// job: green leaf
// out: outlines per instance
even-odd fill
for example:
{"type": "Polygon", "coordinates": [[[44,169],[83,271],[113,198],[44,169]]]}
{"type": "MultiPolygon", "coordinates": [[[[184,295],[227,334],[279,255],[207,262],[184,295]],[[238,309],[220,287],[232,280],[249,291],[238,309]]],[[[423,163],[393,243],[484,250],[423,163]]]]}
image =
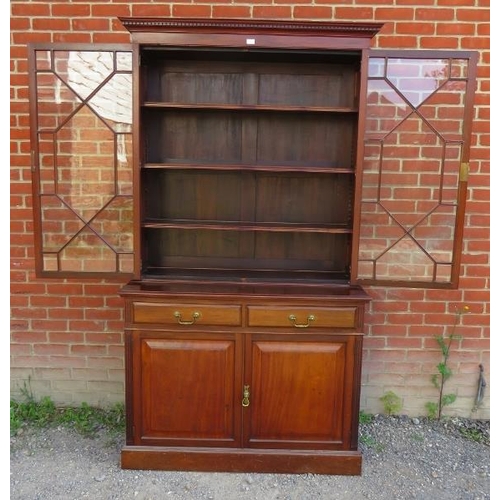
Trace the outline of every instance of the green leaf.
{"type": "Polygon", "coordinates": [[[400,397],[392,391],[387,391],[383,396],[379,398],[384,404],[384,411],[389,415],[394,415],[401,411],[402,407],[402,401],[400,397]]]}
{"type": "Polygon", "coordinates": [[[431,380],[436,389],[439,389],[439,385],[438,378],[437,374],[433,374],[435,375],[432,375],[431,380]]]}
{"type": "Polygon", "coordinates": [[[437,417],[438,407],[437,403],[433,402],[427,402],[425,405],[426,408],[428,413],[429,418],[434,419],[437,417]]]}
{"type": "Polygon", "coordinates": [[[437,366],[439,372],[444,379],[445,380],[446,380],[452,375],[452,371],[451,370],[444,362],[440,362],[437,366]]]}
{"type": "Polygon", "coordinates": [[[442,336],[437,336],[435,337],[438,344],[443,352],[444,354],[444,350],[447,349],[447,348],[444,337],[442,336]]]}
{"type": "Polygon", "coordinates": [[[457,394],[447,394],[442,396],[441,402],[442,406],[450,405],[451,404],[455,402],[457,396],[455,395],[457,394]]]}

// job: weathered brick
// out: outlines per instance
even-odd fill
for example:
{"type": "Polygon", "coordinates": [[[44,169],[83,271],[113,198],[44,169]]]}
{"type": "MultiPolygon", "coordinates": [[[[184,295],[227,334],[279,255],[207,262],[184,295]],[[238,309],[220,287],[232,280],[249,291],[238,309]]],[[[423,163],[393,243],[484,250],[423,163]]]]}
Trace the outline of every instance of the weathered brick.
{"type": "MultiPolygon", "coordinates": [[[[373,300],[367,309],[363,356],[362,407],[369,411],[381,411],[380,393],[391,388],[404,398],[405,413],[425,414],[425,403],[438,395],[429,380],[441,356],[433,336],[451,331],[454,305],[468,303],[472,309],[458,329],[463,336],[453,359],[458,394],[468,401],[474,396],[478,363],[483,362],[489,378],[489,284],[490,240],[489,227],[490,97],[489,2],[485,0],[381,0],[341,0],[333,4],[328,0],[306,0],[296,3],[285,0],[254,0],[232,0],[162,3],[113,0],[106,2],[25,2],[13,0],[11,4],[11,249],[11,384],[14,395],[29,377],[35,394],[52,396],[55,401],[74,404],[84,401],[97,403],[123,401],[124,378],[123,339],[123,300],[116,294],[127,280],[65,280],[35,278],[34,261],[28,92],[27,42],[96,43],[130,43],[130,36],[116,16],[215,17],[269,19],[326,19],[386,22],[371,44],[378,48],[478,50],[480,57],[472,139],[469,186],[460,284],[458,290],[366,287],[373,300]]],[[[420,184],[428,187],[436,170],[419,161],[420,184]]],[[[470,415],[470,405],[457,401],[449,410],[449,414],[470,415]]],[[[422,154],[437,154],[428,149],[405,148],[412,162],[422,154]]],[[[442,120],[460,119],[441,108],[437,117],[442,120]]],[[[488,415],[488,398],[477,416],[488,415]]],[[[408,128],[406,134],[419,132],[408,128]]],[[[86,140],[94,141],[87,133],[86,140]]]]}
{"type": "Polygon", "coordinates": [[[191,17],[202,18],[204,17],[209,18],[211,15],[211,7],[208,5],[193,5],[186,4],[182,5],[173,5],[172,10],[173,17],[191,17]]]}
{"type": "Polygon", "coordinates": [[[254,6],[252,10],[252,16],[255,18],[265,19],[268,18],[291,18],[292,12],[292,8],[289,6],[262,6],[254,6]]]}
{"type": "Polygon", "coordinates": [[[106,18],[87,18],[83,19],[77,18],[72,20],[71,25],[73,30],[80,31],[102,31],[109,30],[111,21],[106,18]]]}
{"type": "Polygon", "coordinates": [[[69,19],[65,18],[34,18],[32,21],[32,26],[34,31],[69,31],[70,27],[70,23],[69,19]]]}
{"type": "Polygon", "coordinates": [[[325,6],[294,6],[293,11],[293,17],[297,19],[332,19],[332,8],[325,6]]]}
{"type": "Polygon", "coordinates": [[[414,19],[414,9],[409,7],[402,8],[386,7],[377,7],[375,10],[375,19],[381,21],[409,21],[414,19]]]}
{"type": "Polygon", "coordinates": [[[251,18],[251,6],[235,5],[214,5],[212,13],[214,18],[251,18]]]}
{"type": "Polygon", "coordinates": [[[454,20],[455,16],[455,9],[449,8],[416,8],[415,13],[415,21],[432,21],[443,22],[450,21],[454,20]]]}
{"type": "Polygon", "coordinates": [[[46,2],[28,2],[16,0],[11,1],[11,12],[12,18],[23,17],[25,18],[50,16],[50,4],[46,2]]]}
{"type": "Polygon", "coordinates": [[[131,4],[131,15],[139,17],[144,16],[150,16],[169,17],[171,14],[171,6],[168,4],[164,4],[157,3],[153,4],[131,4]]]}
{"type": "Polygon", "coordinates": [[[444,37],[422,37],[420,44],[421,48],[426,49],[459,49],[459,39],[452,37],[442,36],[444,37]]]}
{"type": "Polygon", "coordinates": [[[334,7],[334,17],[339,20],[343,19],[358,20],[365,20],[374,18],[373,13],[374,12],[373,7],[334,7]]]}

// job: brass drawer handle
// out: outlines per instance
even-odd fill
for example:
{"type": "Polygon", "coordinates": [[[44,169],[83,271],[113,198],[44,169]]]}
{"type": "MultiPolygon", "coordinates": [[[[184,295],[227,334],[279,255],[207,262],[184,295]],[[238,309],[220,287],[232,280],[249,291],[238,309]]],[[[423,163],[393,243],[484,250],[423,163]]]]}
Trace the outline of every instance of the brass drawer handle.
{"type": "Polygon", "coordinates": [[[190,321],[183,321],[182,319],[182,315],[179,311],[175,311],[173,316],[177,319],[178,323],[178,324],[185,325],[191,325],[195,323],[197,319],[201,317],[200,313],[196,311],[192,314],[192,320],[190,321]]]}
{"type": "Polygon", "coordinates": [[[296,323],[296,316],[292,314],[287,318],[292,322],[292,323],[294,327],[299,328],[305,328],[309,327],[311,323],[315,320],[315,316],[310,314],[307,318],[307,323],[303,324],[300,324],[296,323]]]}

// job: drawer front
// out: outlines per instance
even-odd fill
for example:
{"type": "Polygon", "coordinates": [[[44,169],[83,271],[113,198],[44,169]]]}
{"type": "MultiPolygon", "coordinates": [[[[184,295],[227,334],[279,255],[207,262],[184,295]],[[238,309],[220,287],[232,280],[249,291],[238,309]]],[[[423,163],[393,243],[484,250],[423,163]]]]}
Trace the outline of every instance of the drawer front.
{"type": "Polygon", "coordinates": [[[138,323],[157,323],[173,325],[230,326],[241,326],[241,306],[237,305],[222,305],[174,303],[133,302],[132,306],[133,314],[133,322],[138,323]]]}
{"type": "Polygon", "coordinates": [[[252,327],[279,327],[316,328],[320,327],[327,328],[354,328],[356,325],[356,307],[346,307],[324,308],[302,306],[298,307],[288,306],[284,307],[248,306],[248,325],[252,327]]]}

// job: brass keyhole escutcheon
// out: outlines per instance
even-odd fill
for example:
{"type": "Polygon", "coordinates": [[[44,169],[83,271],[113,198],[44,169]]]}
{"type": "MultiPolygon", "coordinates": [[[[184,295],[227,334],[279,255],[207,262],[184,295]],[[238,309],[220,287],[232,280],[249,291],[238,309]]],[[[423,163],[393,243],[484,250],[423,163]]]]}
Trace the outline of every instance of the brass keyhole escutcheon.
{"type": "Polygon", "coordinates": [[[249,397],[250,397],[249,385],[245,385],[244,388],[243,393],[242,406],[244,407],[248,407],[250,403],[249,397]]]}

